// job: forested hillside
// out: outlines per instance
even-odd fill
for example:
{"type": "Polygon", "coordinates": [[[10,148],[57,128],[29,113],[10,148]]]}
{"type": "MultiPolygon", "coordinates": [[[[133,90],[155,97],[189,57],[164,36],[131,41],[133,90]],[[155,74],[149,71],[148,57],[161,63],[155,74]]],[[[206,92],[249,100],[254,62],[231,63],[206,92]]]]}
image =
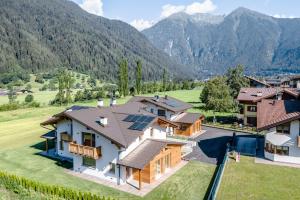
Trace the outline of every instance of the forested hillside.
{"type": "MultiPolygon", "coordinates": [[[[115,80],[118,74],[117,72],[120,59],[125,58],[129,60],[129,69],[134,69],[136,60],[140,59],[143,63],[143,74],[145,79],[160,79],[164,68],[168,68],[169,73],[177,76],[184,77],[180,66],[171,61],[169,57],[156,48],[147,40],[145,36],[127,24],[120,21],[111,20],[93,15],[87,13],[74,3],[66,0],[0,0],[0,73],[23,70],[32,73],[48,72],[55,68],[66,67],[83,73],[92,74],[99,78],[111,81],[115,80]]],[[[134,70],[130,70],[130,77],[134,75],[134,70]]]]}
{"type": "Polygon", "coordinates": [[[204,14],[188,15],[184,13],[175,14],[157,23],[157,24],[143,32],[156,47],[164,51],[177,62],[190,67],[195,67],[198,71],[198,76],[204,78],[208,75],[222,74],[230,67],[240,64],[244,65],[247,74],[258,75],[272,75],[280,73],[300,73],[300,19],[281,19],[266,15],[244,8],[238,8],[227,16],[204,14]]]}

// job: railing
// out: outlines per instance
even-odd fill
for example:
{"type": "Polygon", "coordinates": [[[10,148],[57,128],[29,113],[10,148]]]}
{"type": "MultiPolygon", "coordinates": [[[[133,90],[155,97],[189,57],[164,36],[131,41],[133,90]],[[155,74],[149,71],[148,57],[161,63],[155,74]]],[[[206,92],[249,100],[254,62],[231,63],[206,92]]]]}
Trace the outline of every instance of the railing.
{"type": "Polygon", "coordinates": [[[72,153],[77,154],[83,156],[84,156],[95,159],[99,159],[101,156],[101,147],[96,147],[85,146],[73,143],[70,143],[69,146],[69,152],[72,153]]]}
{"type": "Polygon", "coordinates": [[[217,167],[217,170],[215,174],[213,182],[208,195],[207,200],[215,200],[217,196],[218,190],[220,186],[223,174],[227,163],[228,157],[229,147],[227,147],[226,152],[223,159],[222,163],[217,167]]]}
{"type": "Polygon", "coordinates": [[[300,136],[298,136],[297,139],[298,143],[297,141],[298,147],[300,147],[300,136]]]}
{"type": "Polygon", "coordinates": [[[61,133],[61,139],[62,141],[71,142],[72,140],[72,136],[66,133],[67,132],[62,132],[64,133],[61,133]]]}

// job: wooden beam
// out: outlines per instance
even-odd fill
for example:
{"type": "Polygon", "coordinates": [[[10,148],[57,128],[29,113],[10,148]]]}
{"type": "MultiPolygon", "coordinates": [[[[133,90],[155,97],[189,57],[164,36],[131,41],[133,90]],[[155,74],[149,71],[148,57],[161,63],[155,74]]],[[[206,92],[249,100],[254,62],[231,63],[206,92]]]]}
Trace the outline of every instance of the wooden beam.
{"type": "Polygon", "coordinates": [[[46,139],[46,151],[48,154],[48,139],[46,139]]]}
{"type": "Polygon", "coordinates": [[[140,168],[138,174],[139,172],[139,189],[140,191],[142,186],[141,177],[141,171],[140,168]]]}

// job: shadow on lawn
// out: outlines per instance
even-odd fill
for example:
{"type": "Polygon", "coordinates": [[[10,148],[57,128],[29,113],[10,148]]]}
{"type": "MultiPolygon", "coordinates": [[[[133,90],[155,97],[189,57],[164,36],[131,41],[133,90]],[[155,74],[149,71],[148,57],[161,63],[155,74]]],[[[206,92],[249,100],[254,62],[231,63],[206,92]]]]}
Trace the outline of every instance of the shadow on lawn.
{"type": "MultiPolygon", "coordinates": [[[[60,167],[62,167],[66,169],[72,169],[74,164],[67,160],[59,158],[60,157],[54,157],[43,154],[43,153],[45,150],[45,142],[39,142],[29,147],[39,150],[39,152],[34,153],[34,155],[43,157],[51,160],[56,161],[55,164],[60,167]],[[41,151],[43,152],[40,152],[41,151]]],[[[53,149],[55,146],[54,141],[52,144],[51,141],[48,145],[49,149],[53,149]]]]}

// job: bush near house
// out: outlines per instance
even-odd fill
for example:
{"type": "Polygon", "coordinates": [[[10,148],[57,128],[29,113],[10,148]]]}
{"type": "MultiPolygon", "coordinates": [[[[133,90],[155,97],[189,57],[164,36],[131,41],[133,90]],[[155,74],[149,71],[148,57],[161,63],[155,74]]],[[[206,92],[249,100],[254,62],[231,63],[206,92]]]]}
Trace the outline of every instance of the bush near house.
{"type": "Polygon", "coordinates": [[[57,186],[53,186],[34,181],[21,177],[14,175],[9,174],[5,172],[0,172],[0,185],[2,185],[7,189],[17,193],[22,187],[30,192],[31,191],[38,192],[43,194],[50,195],[71,200],[80,200],[84,199],[91,200],[113,200],[109,197],[101,197],[97,195],[93,194],[89,192],[79,192],[68,188],[57,186]]]}

